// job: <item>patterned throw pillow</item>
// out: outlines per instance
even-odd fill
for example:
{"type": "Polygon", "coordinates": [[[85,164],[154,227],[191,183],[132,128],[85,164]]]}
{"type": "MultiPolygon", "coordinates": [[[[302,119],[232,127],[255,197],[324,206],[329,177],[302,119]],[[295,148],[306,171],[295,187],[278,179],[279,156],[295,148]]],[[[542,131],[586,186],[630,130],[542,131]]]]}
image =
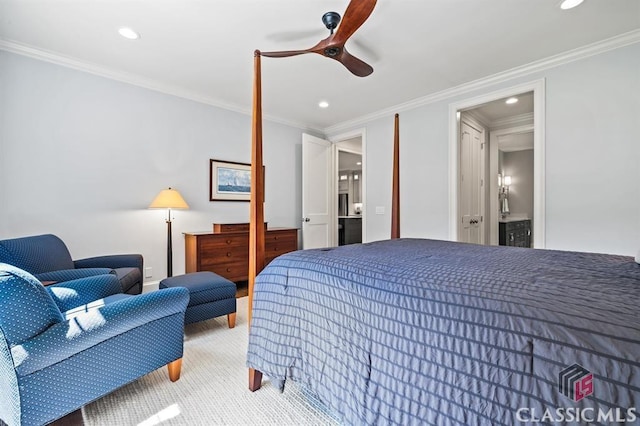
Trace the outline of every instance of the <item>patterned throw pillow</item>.
{"type": "Polygon", "coordinates": [[[60,311],[42,284],[29,273],[8,264],[0,263],[0,326],[8,343],[12,346],[20,344],[42,332],[52,325],[64,320],[60,311]]]}

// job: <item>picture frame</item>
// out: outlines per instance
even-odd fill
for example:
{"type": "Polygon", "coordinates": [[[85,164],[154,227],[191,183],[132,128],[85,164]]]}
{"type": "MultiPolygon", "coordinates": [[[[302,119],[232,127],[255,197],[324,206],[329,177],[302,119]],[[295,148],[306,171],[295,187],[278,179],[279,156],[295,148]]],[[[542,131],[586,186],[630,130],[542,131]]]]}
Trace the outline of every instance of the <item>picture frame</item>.
{"type": "Polygon", "coordinates": [[[247,163],[243,163],[219,160],[215,159],[210,159],[210,201],[250,201],[251,189],[251,165],[247,163]]]}

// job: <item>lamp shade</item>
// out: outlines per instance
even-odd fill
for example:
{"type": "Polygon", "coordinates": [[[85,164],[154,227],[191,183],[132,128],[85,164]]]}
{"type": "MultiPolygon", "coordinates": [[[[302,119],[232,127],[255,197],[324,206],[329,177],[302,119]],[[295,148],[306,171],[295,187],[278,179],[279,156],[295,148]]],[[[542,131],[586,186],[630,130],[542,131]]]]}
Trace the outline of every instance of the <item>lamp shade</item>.
{"type": "Polygon", "coordinates": [[[155,198],[149,206],[149,208],[180,209],[188,209],[189,207],[181,195],[177,190],[170,188],[161,191],[155,198]]]}

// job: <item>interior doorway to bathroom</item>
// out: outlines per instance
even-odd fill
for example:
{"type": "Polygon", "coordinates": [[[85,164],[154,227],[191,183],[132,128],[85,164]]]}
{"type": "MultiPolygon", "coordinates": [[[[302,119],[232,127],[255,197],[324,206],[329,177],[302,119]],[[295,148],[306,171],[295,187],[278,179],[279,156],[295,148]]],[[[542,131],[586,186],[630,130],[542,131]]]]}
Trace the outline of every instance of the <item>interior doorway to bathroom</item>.
{"type": "Polygon", "coordinates": [[[544,81],[537,81],[532,83],[450,105],[451,136],[450,141],[450,187],[451,191],[450,206],[451,213],[450,232],[452,240],[491,245],[504,244],[525,247],[544,247],[544,129],[544,81]]]}

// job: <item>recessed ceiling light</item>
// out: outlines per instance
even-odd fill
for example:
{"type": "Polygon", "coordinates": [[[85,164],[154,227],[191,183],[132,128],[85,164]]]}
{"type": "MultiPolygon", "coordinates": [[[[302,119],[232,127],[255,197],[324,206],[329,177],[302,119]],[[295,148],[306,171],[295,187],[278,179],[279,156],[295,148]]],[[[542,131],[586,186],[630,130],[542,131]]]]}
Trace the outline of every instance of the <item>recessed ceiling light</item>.
{"type": "Polygon", "coordinates": [[[561,9],[565,10],[573,8],[581,4],[584,0],[563,0],[560,6],[562,8],[561,9]]]}
{"type": "Polygon", "coordinates": [[[329,107],[329,103],[326,101],[322,101],[318,103],[318,106],[321,108],[327,108],[329,107]]]}
{"type": "Polygon", "coordinates": [[[118,30],[118,31],[120,35],[128,39],[134,40],[140,38],[140,34],[133,30],[133,29],[127,27],[123,27],[118,30]]]}
{"type": "Polygon", "coordinates": [[[504,102],[507,104],[514,104],[518,102],[518,98],[512,97],[510,98],[509,98],[504,102]]]}

